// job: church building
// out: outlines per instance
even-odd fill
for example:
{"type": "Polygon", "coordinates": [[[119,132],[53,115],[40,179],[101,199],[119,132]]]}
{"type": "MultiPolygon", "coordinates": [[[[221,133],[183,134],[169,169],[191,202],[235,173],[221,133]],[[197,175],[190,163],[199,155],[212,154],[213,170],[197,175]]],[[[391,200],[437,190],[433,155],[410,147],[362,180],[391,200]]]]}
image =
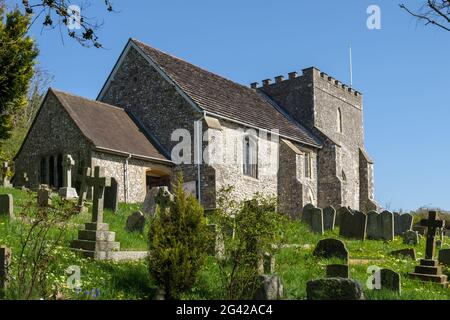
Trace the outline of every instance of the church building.
{"type": "Polygon", "coordinates": [[[303,70],[301,74],[292,71],[287,77],[279,76],[246,86],[234,82],[135,40],[130,39],[95,101],[53,89],[49,90],[22,146],[15,158],[15,184],[25,172],[28,176],[27,187],[38,188],[42,183],[58,189],[62,186],[62,158],[69,153],[75,161],[73,181],[84,167],[102,166],[117,186],[120,201],[130,203],[142,202],[149,188],[157,186],[170,186],[180,171],[183,175],[186,190],[196,195],[206,210],[214,209],[220,189],[232,186],[235,200],[251,198],[257,192],[265,195],[278,197],[279,211],[293,217],[297,216],[305,204],[310,203],[319,206],[346,206],[366,212],[377,208],[374,198],[373,163],[365,150],[364,141],[362,94],[313,67],[303,70]]]}

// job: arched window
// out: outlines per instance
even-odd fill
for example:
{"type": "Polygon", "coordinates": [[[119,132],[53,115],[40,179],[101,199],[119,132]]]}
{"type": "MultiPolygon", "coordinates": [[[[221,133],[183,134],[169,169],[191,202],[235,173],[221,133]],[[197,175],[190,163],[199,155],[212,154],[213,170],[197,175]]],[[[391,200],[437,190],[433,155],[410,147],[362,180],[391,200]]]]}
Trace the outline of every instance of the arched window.
{"type": "Polygon", "coordinates": [[[249,135],[244,136],[243,157],[243,171],[244,175],[258,179],[258,147],[256,138],[249,135]]]}
{"type": "Polygon", "coordinates": [[[305,152],[304,157],[304,172],[305,178],[312,178],[312,156],[310,152],[305,152]]]}
{"type": "Polygon", "coordinates": [[[343,131],[342,114],[342,112],[340,108],[338,108],[337,113],[337,128],[339,133],[342,133],[343,131]]]}

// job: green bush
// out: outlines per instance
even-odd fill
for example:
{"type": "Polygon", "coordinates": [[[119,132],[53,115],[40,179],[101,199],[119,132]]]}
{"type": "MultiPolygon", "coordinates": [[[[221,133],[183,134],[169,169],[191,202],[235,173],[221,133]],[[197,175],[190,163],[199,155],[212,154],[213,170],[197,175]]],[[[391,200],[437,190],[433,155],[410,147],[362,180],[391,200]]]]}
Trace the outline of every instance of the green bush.
{"type": "Polygon", "coordinates": [[[156,283],[160,288],[165,290],[167,299],[180,299],[181,294],[190,290],[195,283],[199,273],[204,264],[206,256],[206,251],[209,241],[209,236],[208,228],[203,209],[195,197],[186,195],[183,190],[181,177],[175,187],[174,201],[169,201],[166,206],[159,206],[156,216],[151,225],[149,236],[149,270],[156,283]]]}
{"type": "Polygon", "coordinates": [[[240,203],[235,202],[230,196],[232,188],[221,190],[218,199],[218,206],[214,218],[222,233],[224,241],[224,257],[218,261],[221,276],[226,292],[226,299],[231,300],[252,299],[259,285],[258,280],[258,267],[264,253],[274,254],[277,246],[281,240],[281,223],[284,217],[276,212],[276,199],[266,198],[258,194],[254,196],[251,200],[240,203]]]}

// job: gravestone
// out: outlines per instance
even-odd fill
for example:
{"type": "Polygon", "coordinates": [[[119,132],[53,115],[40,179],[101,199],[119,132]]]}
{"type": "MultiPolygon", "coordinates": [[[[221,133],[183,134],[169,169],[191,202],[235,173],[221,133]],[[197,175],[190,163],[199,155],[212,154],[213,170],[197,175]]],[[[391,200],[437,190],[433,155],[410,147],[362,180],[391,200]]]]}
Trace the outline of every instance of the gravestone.
{"type": "Polygon", "coordinates": [[[377,240],[381,239],[382,236],[380,231],[381,231],[380,221],[381,221],[380,215],[375,211],[370,211],[367,215],[367,237],[372,240],[377,240]]]}
{"type": "Polygon", "coordinates": [[[448,287],[448,282],[447,276],[442,274],[442,268],[439,264],[437,260],[434,259],[435,255],[435,244],[436,230],[443,227],[445,222],[437,219],[437,211],[430,211],[428,219],[421,220],[421,225],[427,227],[427,238],[425,255],[425,259],[421,259],[420,265],[415,268],[415,272],[410,273],[410,277],[414,279],[418,279],[424,281],[429,281],[441,284],[446,287],[448,287]]]}
{"type": "Polygon", "coordinates": [[[144,214],[142,212],[138,211],[139,212],[135,212],[132,214],[127,218],[125,230],[128,232],[133,232],[144,233],[145,225],[146,222],[144,214]]]}
{"type": "Polygon", "coordinates": [[[335,226],[336,216],[336,210],[331,206],[329,206],[324,209],[323,210],[323,219],[324,229],[325,231],[330,230],[334,230],[335,226]]]}
{"type": "Polygon", "coordinates": [[[412,229],[413,231],[417,231],[421,236],[425,236],[427,231],[427,228],[423,226],[419,225],[414,225],[412,229]]]}
{"type": "Polygon", "coordinates": [[[353,215],[352,216],[350,228],[350,238],[356,239],[359,240],[364,241],[366,237],[367,227],[367,215],[363,213],[358,211],[353,215]]]}
{"type": "Polygon", "coordinates": [[[349,253],[344,242],[340,240],[334,239],[325,239],[320,241],[319,241],[313,253],[314,256],[327,259],[334,258],[339,258],[348,261],[349,257],[349,253]]]}
{"type": "Polygon", "coordinates": [[[315,209],[314,205],[310,204],[306,204],[308,205],[305,205],[302,211],[302,222],[308,225],[309,226],[311,226],[312,222],[313,210],[315,209]]]}
{"type": "Polygon", "coordinates": [[[348,208],[344,207],[343,207],[339,209],[340,223],[340,236],[342,237],[351,238],[352,234],[353,215],[348,208]]]}
{"type": "Polygon", "coordinates": [[[2,194],[4,195],[0,195],[0,216],[5,216],[9,218],[10,219],[14,219],[14,211],[13,196],[10,194],[2,194]]]}
{"type": "Polygon", "coordinates": [[[380,273],[381,287],[382,290],[388,290],[393,291],[399,294],[401,294],[401,279],[400,274],[397,273],[389,269],[381,269],[380,273]]]}
{"type": "Polygon", "coordinates": [[[166,300],[166,293],[165,289],[161,288],[158,288],[155,295],[153,300],[158,301],[162,301],[166,300]]]}
{"type": "Polygon", "coordinates": [[[307,282],[307,299],[310,300],[363,300],[364,298],[363,289],[360,283],[355,280],[351,279],[339,278],[328,278],[324,279],[312,280],[307,282]]]}
{"type": "Polygon", "coordinates": [[[394,232],[395,236],[397,236],[401,235],[400,222],[400,214],[396,212],[394,212],[394,232]]]}
{"type": "Polygon", "coordinates": [[[280,278],[275,275],[263,275],[258,277],[259,287],[255,294],[254,300],[282,300],[284,295],[284,288],[280,278]]]}
{"type": "Polygon", "coordinates": [[[258,273],[261,275],[270,275],[275,273],[275,256],[269,253],[265,253],[261,255],[260,255],[259,259],[258,268],[258,273]]]}
{"type": "Polygon", "coordinates": [[[88,210],[85,208],[85,203],[87,199],[88,187],[87,178],[92,176],[92,172],[91,168],[87,167],[83,167],[82,170],[81,174],[77,175],[76,179],[80,184],[80,194],[78,200],[78,208],[81,214],[82,213],[88,210]]]}
{"type": "Polygon", "coordinates": [[[348,208],[342,206],[338,206],[338,210],[337,208],[336,213],[335,226],[340,226],[340,222],[342,213],[349,211],[348,208]]]}
{"type": "Polygon", "coordinates": [[[11,184],[9,178],[8,179],[9,167],[8,162],[4,162],[2,168],[2,186],[5,188],[10,188],[11,186],[11,184]]]}
{"type": "Polygon", "coordinates": [[[442,265],[450,266],[450,249],[441,249],[439,252],[439,260],[438,258],[439,263],[444,264],[442,265]]]}
{"type": "Polygon", "coordinates": [[[416,252],[414,248],[410,248],[408,249],[404,249],[393,251],[390,254],[394,256],[401,257],[408,257],[412,259],[412,260],[416,260],[416,252]]]}
{"type": "Polygon", "coordinates": [[[412,230],[414,220],[412,215],[410,214],[403,214],[399,217],[398,222],[399,225],[398,230],[399,234],[397,235],[401,235],[408,231],[412,230]]]}
{"type": "Polygon", "coordinates": [[[103,223],[104,193],[105,187],[110,186],[111,184],[111,178],[105,176],[105,169],[96,165],[93,176],[88,176],[86,180],[88,187],[93,187],[93,198],[92,217],[91,222],[85,224],[85,229],[79,231],[77,240],[72,241],[71,247],[80,253],[85,257],[97,260],[107,260],[112,258],[112,252],[120,249],[120,243],[115,241],[115,233],[110,231],[109,230],[109,224],[103,223]]]}
{"type": "Polygon", "coordinates": [[[0,299],[4,297],[5,291],[8,287],[9,281],[10,279],[9,270],[11,263],[12,258],[11,255],[11,250],[5,246],[1,246],[0,249],[0,299]]]}
{"type": "Polygon", "coordinates": [[[38,190],[37,194],[37,198],[38,206],[42,208],[43,207],[48,207],[52,205],[51,194],[51,190],[47,188],[43,187],[42,187],[38,190]]]}
{"type": "Polygon", "coordinates": [[[389,241],[393,241],[394,239],[394,218],[392,213],[388,211],[384,211],[380,214],[381,224],[380,222],[381,232],[381,239],[384,240],[389,241]]]}
{"type": "Polygon", "coordinates": [[[72,187],[72,170],[75,164],[75,162],[73,159],[71,155],[65,155],[63,161],[63,187],[59,191],[61,198],[69,200],[76,199],[78,198],[78,195],[76,189],[72,187]]]}
{"type": "Polygon", "coordinates": [[[118,184],[115,178],[111,178],[111,186],[105,188],[105,197],[104,201],[105,205],[105,209],[111,210],[112,212],[116,212],[118,208],[119,202],[119,195],[118,184]]]}
{"type": "Polygon", "coordinates": [[[406,231],[403,235],[403,243],[409,245],[418,245],[420,241],[419,234],[419,232],[417,231],[408,230],[410,231],[406,231]]]}
{"type": "Polygon", "coordinates": [[[327,265],[326,272],[327,277],[330,278],[349,278],[349,265],[333,264],[331,265],[327,265]]]}
{"type": "Polygon", "coordinates": [[[156,188],[151,188],[147,193],[146,197],[144,201],[142,210],[145,215],[147,216],[154,217],[156,213],[157,206],[156,201],[156,197],[159,191],[159,187],[154,187],[156,188]]]}
{"type": "Polygon", "coordinates": [[[311,224],[311,228],[312,232],[318,234],[323,235],[324,233],[324,229],[323,214],[322,209],[318,208],[315,208],[311,210],[312,214],[311,224]]]}

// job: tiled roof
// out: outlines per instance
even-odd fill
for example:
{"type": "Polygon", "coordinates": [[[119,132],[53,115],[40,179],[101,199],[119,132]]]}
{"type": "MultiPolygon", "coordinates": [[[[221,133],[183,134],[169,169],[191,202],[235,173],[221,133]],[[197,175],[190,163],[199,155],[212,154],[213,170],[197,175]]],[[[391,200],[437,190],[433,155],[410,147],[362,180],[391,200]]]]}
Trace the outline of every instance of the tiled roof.
{"type": "Polygon", "coordinates": [[[278,129],[281,135],[312,146],[321,146],[320,141],[305,128],[289,119],[289,117],[276,108],[273,103],[257,91],[224,78],[194,65],[153,48],[137,40],[132,39],[133,43],[146,55],[185,93],[190,97],[195,104],[204,110],[235,121],[267,130],[278,129]]]}
{"type": "Polygon", "coordinates": [[[52,89],[50,89],[74,121],[81,131],[93,144],[96,147],[133,155],[161,160],[167,160],[147,138],[144,134],[123,109],[103,103],[91,100],[52,89]]]}

